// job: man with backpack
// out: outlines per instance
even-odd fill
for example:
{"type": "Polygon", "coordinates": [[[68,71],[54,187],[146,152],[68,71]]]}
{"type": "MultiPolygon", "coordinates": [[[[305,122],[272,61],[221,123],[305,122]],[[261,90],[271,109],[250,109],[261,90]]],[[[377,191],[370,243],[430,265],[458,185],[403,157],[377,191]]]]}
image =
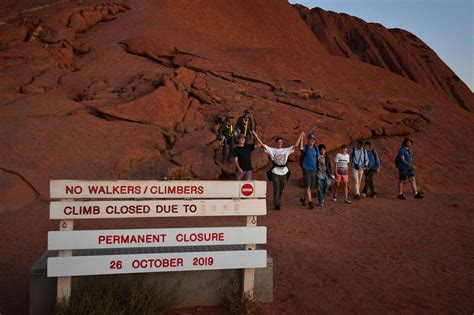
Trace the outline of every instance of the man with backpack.
{"type": "Polygon", "coordinates": [[[350,157],[352,168],[352,173],[354,181],[354,199],[359,200],[361,199],[360,188],[365,169],[367,169],[369,161],[368,158],[367,153],[363,147],[364,143],[362,140],[358,140],[357,144],[351,152],[350,157]]]}
{"type": "Polygon", "coordinates": [[[366,141],[364,146],[367,153],[368,159],[369,160],[367,169],[364,171],[365,183],[364,187],[362,191],[362,195],[366,195],[372,198],[377,198],[377,197],[374,185],[374,178],[376,174],[380,171],[380,160],[378,154],[372,146],[371,141],[366,141]]]}
{"type": "Polygon", "coordinates": [[[226,162],[231,162],[231,157],[233,153],[234,145],[234,127],[230,120],[234,117],[226,115],[222,121],[219,129],[219,133],[218,138],[222,146],[222,162],[228,161],[226,162]]]}
{"type": "Polygon", "coordinates": [[[417,191],[417,187],[414,173],[415,167],[413,163],[413,158],[411,148],[413,142],[410,138],[405,138],[402,143],[395,160],[395,164],[399,171],[399,192],[398,199],[404,200],[406,199],[403,194],[403,185],[407,178],[410,182],[415,199],[423,199],[423,196],[417,191]]]}
{"type": "Polygon", "coordinates": [[[303,143],[301,140],[300,146],[300,150],[302,154],[300,161],[303,173],[304,191],[304,195],[300,199],[301,204],[305,207],[308,200],[308,205],[309,209],[314,209],[314,205],[312,201],[311,188],[313,186],[316,184],[316,177],[318,162],[319,152],[318,148],[315,144],[316,142],[316,138],[314,134],[310,133],[307,137],[307,144],[303,145],[303,143]]]}
{"type": "Polygon", "coordinates": [[[298,147],[303,140],[304,133],[301,133],[295,145],[283,149],[283,139],[279,136],[275,137],[275,142],[276,146],[275,148],[265,145],[260,139],[255,131],[252,131],[253,136],[264,149],[264,150],[269,157],[273,164],[269,174],[269,180],[271,179],[273,186],[273,198],[274,210],[281,210],[281,199],[283,190],[288,179],[291,173],[287,165],[289,155],[295,152],[295,147],[298,147]]]}

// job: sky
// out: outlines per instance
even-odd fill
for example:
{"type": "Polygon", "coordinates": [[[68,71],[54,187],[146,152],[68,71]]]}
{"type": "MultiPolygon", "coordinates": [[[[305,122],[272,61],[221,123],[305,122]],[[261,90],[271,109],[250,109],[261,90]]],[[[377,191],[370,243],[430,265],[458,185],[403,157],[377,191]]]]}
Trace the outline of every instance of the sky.
{"type": "Polygon", "coordinates": [[[290,0],[289,3],[299,3],[309,8],[317,7],[341,13],[346,13],[363,19],[369,22],[377,22],[388,28],[400,28],[409,31],[417,36],[433,49],[436,53],[469,87],[473,91],[474,81],[474,0],[341,0],[290,0]]]}

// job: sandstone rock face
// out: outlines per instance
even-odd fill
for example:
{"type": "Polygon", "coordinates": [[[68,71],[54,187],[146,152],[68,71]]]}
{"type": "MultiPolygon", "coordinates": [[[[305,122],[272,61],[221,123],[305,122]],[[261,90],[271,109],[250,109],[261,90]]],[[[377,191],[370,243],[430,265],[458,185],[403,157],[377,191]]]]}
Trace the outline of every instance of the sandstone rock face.
{"type": "Polygon", "coordinates": [[[294,5],[300,15],[329,53],[338,56],[356,59],[388,70],[396,74],[400,75],[429,88],[441,95],[446,95],[452,98],[463,108],[469,111],[474,111],[474,98],[472,92],[438,56],[420,39],[411,33],[401,29],[388,29],[379,24],[373,23],[368,23],[361,19],[345,14],[341,14],[316,8],[310,10],[302,5],[294,5]]]}

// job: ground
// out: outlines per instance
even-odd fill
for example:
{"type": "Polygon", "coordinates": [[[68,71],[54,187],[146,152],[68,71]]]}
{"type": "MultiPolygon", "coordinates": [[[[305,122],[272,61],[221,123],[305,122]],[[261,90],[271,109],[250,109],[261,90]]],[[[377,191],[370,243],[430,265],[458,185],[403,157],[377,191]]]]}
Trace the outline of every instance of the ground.
{"type": "MultiPolygon", "coordinates": [[[[258,224],[268,226],[268,241],[266,248],[274,263],[274,302],[263,307],[268,314],[295,313],[379,313],[383,312],[438,313],[467,313],[473,310],[474,293],[472,289],[474,274],[472,269],[474,236],[472,232],[474,194],[444,194],[440,192],[429,192],[423,201],[409,198],[405,201],[396,200],[396,182],[392,176],[383,176],[379,181],[379,198],[375,200],[367,198],[349,205],[328,200],[325,207],[310,210],[299,205],[298,198],[302,191],[297,162],[289,165],[295,172],[284,192],[283,209],[278,212],[271,209],[272,189],[268,184],[268,215],[258,219],[258,224]]],[[[45,249],[48,231],[57,229],[57,222],[48,221],[48,202],[42,202],[4,216],[0,222],[2,233],[1,257],[9,257],[0,261],[0,272],[2,280],[0,310],[2,314],[22,314],[28,312],[28,273],[32,265],[45,249]]],[[[135,227],[209,225],[209,221],[204,218],[197,221],[186,219],[171,219],[164,221],[155,219],[97,222],[78,222],[77,228],[135,227]]],[[[190,309],[173,311],[169,313],[189,314],[227,313],[223,307],[198,307],[190,309]]],[[[234,218],[223,218],[214,225],[232,225],[244,223],[234,218]]],[[[263,179],[264,173],[257,173],[257,178],[263,179]]]]}

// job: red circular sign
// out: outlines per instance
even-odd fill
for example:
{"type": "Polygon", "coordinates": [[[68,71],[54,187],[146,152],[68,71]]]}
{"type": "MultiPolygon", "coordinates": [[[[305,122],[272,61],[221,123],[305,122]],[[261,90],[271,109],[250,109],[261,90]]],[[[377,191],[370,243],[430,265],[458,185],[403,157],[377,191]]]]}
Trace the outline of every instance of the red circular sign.
{"type": "Polygon", "coordinates": [[[242,184],[241,191],[242,195],[247,196],[249,196],[253,194],[254,190],[253,185],[248,183],[247,183],[243,185],[242,184]]]}

